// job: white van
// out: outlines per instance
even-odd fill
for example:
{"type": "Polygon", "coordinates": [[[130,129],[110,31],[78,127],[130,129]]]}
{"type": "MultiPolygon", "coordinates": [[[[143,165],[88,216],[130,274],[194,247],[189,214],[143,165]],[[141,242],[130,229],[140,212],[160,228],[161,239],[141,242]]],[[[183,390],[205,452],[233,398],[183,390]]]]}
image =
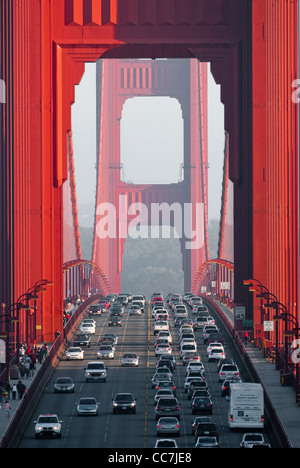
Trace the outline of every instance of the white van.
{"type": "Polygon", "coordinates": [[[264,429],[264,392],[261,384],[240,382],[242,383],[230,383],[230,401],[228,417],[229,427],[231,429],[239,428],[260,429],[264,429]]]}

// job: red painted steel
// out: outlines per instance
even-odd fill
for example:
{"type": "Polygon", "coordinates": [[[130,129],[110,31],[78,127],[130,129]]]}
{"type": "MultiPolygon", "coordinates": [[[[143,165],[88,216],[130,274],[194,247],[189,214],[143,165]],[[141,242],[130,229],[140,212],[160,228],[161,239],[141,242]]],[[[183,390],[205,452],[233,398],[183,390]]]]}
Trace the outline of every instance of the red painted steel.
{"type": "MultiPolygon", "coordinates": [[[[207,64],[201,64],[196,60],[180,60],[172,61],[132,60],[103,60],[98,65],[97,81],[100,88],[99,93],[98,111],[100,116],[96,210],[94,238],[93,261],[102,267],[107,275],[113,291],[120,292],[123,250],[129,226],[138,215],[137,209],[133,215],[129,215],[130,207],[135,203],[142,204],[147,213],[147,219],[142,219],[140,223],[146,226],[156,224],[151,216],[153,204],[167,203],[166,211],[176,205],[175,214],[179,212],[181,219],[179,223],[182,230],[181,249],[183,257],[183,268],[185,275],[185,290],[191,290],[191,279],[194,275],[198,266],[208,259],[207,172],[207,64]],[[136,96],[168,96],[178,99],[181,107],[184,124],[184,181],[176,184],[156,185],[143,185],[127,184],[121,181],[120,148],[120,126],[124,102],[136,96]],[[204,208],[200,223],[198,236],[202,243],[191,250],[186,247],[186,243],[190,243],[186,227],[187,204],[192,205],[194,217],[197,204],[202,204],[204,208]],[[104,238],[105,234],[100,228],[107,216],[103,204],[108,204],[115,209],[115,215],[111,222],[111,226],[116,225],[114,231],[104,238]]],[[[169,223],[174,226],[174,222],[169,215],[169,223]]],[[[191,223],[191,229],[195,229],[195,223],[191,223]]]]}
{"type": "Polygon", "coordinates": [[[261,319],[255,302],[253,315],[250,296],[243,285],[244,278],[257,277],[298,317],[298,188],[297,106],[291,100],[291,83],[297,76],[297,15],[298,1],[247,0],[139,0],[30,0],[25,2],[0,0],[1,13],[0,76],[6,83],[7,103],[0,105],[1,159],[1,201],[0,205],[1,227],[0,247],[1,301],[11,303],[41,278],[52,280],[55,284],[42,295],[36,319],[42,339],[51,339],[55,330],[61,328],[62,318],[63,287],[62,283],[63,241],[62,185],[67,179],[67,135],[71,128],[71,105],[74,101],[74,85],[79,83],[84,71],[84,62],[105,58],[196,58],[205,62],[211,61],[214,77],[222,87],[222,100],[225,105],[225,126],[230,135],[229,178],[234,184],[234,222],[235,302],[246,304],[248,317],[259,323],[261,319]]]}

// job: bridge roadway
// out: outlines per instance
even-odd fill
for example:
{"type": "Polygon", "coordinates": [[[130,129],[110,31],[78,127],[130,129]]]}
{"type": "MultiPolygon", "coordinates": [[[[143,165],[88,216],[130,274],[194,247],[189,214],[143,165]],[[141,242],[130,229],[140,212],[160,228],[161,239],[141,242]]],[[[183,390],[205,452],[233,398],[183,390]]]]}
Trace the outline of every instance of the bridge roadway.
{"type": "MultiPolygon", "coordinates": [[[[85,348],[85,361],[66,361],[63,356],[37,403],[35,410],[19,444],[19,448],[153,448],[157,438],[154,405],[154,391],[151,385],[151,378],[154,372],[157,359],[154,354],[153,320],[150,315],[150,309],[140,316],[129,316],[126,308],[122,321],[122,327],[108,327],[108,312],[97,318],[96,334],[92,338],[91,348],[85,348]],[[107,383],[85,383],[84,368],[87,362],[96,359],[99,338],[108,331],[116,332],[119,338],[114,360],[106,360],[108,374],[107,383]],[[33,421],[42,413],[56,413],[63,422],[61,439],[51,439],[35,440],[33,421]],[[118,392],[132,392],[137,400],[137,414],[112,414],[112,398],[118,392]],[[77,417],[76,412],[76,402],[83,396],[95,396],[101,404],[98,417],[77,417]],[[75,383],[75,394],[54,394],[53,384],[58,376],[71,376],[75,383]],[[124,352],[137,352],[140,359],[139,368],[123,368],[120,361],[124,352]]],[[[216,369],[216,363],[208,363],[206,355],[206,346],[203,342],[202,331],[197,331],[196,336],[200,354],[206,370],[206,377],[213,400],[213,416],[220,433],[220,447],[225,448],[238,448],[243,434],[229,431],[227,421],[228,404],[225,398],[221,397],[220,386],[216,369]]],[[[171,325],[173,340],[173,352],[177,358],[177,366],[173,375],[177,390],[177,397],[181,406],[181,435],[177,439],[178,448],[193,448],[195,440],[191,432],[191,425],[195,416],[192,415],[190,403],[183,389],[186,370],[179,359],[178,338],[178,329],[171,325]]],[[[226,357],[233,357],[231,346],[227,341],[225,345],[226,357]]],[[[171,313],[171,324],[173,324],[173,318],[171,313]]],[[[243,380],[243,372],[241,368],[241,376],[243,380]]]]}

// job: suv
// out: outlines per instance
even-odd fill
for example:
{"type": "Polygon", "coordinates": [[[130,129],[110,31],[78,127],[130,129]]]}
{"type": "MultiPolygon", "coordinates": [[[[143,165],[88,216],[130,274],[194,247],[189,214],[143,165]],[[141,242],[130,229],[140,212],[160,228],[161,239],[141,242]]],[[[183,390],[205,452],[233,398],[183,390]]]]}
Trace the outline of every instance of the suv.
{"type": "Polygon", "coordinates": [[[44,437],[54,437],[61,438],[61,427],[62,421],[59,420],[57,414],[40,414],[37,421],[34,421],[35,427],[35,438],[44,437]]]}
{"type": "Polygon", "coordinates": [[[237,377],[240,375],[239,372],[237,365],[233,364],[223,364],[219,373],[219,381],[222,382],[227,378],[230,377],[237,377]]]}
{"type": "Polygon", "coordinates": [[[131,412],[136,415],[136,400],[132,394],[130,393],[118,393],[113,400],[113,414],[115,414],[119,412],[123,413],[124,412],[131,412]]]}
{"type": "Polygon", "coordinates": [[[178,401],[176,397],[161,397],[158,401],[158,402],[155,409],[156,419],[157,420],[162,416],[176,416],[179,421],[180,417],[180,407],[178,401]]]}
{"type": "Polygon", "coordinates": [[[104,362],[100,361],[101,362],[93,361],[88,363],[85,372],[85,376],[86,382],[93,381],[102,381],[106,382],[107,374],[107,373],[104,362]]]}

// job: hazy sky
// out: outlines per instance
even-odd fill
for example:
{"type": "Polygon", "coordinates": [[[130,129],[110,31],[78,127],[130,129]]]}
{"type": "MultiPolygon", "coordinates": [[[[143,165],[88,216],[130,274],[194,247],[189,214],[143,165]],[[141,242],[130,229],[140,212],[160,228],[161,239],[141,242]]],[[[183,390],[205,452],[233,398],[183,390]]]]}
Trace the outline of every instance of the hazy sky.
{"type": "MultiPolygon", "coordinates": [[[[125,103],[121,123],[121,162],[125,162],[123,174],[124,180],[143,183],[164,182],[178,182],[180,175],[180,170],[183,154],[183,125],[180,106],[177,100],[166,97],[147,97],[130,99],[125,103]],[[148,138],[149,142],[141,160],[140,155],[140,148],[145,149],[145,142],[148,138]]],[[[77,194],[77,198],[80,212],[80,205],[95,202],[96,168],[96,64],[86,64],[85,73],[79,86],[76,86],[75,103],[72,107],[72,124],[77,194]]],[[[220,87],[216,85],[211,75],[209,74],[208,98],[209,102],[209,140],[208,144],[209,160],[209,218],[219,218],[220,211],[224,142],[224,113],[223,106],[220,102],[220,87]]]]}

